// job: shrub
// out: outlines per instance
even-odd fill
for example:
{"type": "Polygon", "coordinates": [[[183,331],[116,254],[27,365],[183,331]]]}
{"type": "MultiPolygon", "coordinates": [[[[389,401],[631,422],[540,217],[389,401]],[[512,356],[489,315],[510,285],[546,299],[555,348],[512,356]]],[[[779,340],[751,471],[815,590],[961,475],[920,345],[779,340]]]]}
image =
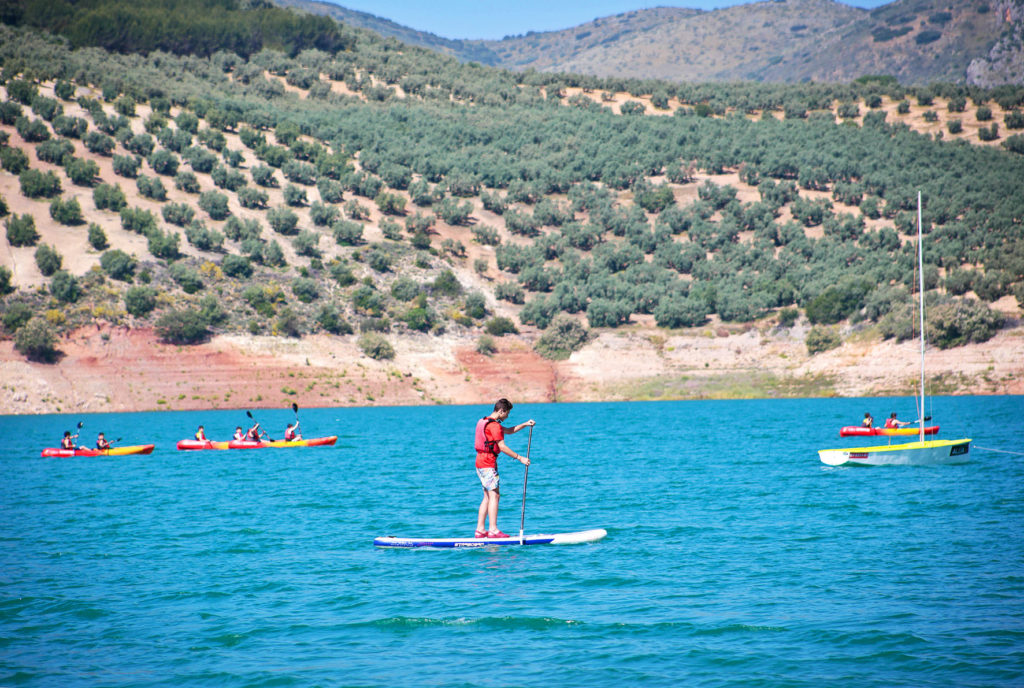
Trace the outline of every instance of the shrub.
{"type": "Polygon", "coordinates": [[[228,206],[228,199],[225,194],[215,191],[201,192],[198,203],[199,207],[207,213],[213,220],[225,220],[230,214],[230,210],[228,206]]]}
{"type": "Polygon", "coordinates": [[[494,336],[503,336],[507,334],[518,334],[518,330],[511,319],[503,316],[494,316],[485,323],[484,328],[487,333],[494,336]]]}
{"type": "Polygon", "coordinates": [[[2,317],[2,322],[6,331],[11,333],[15,332],[30,320],[33,314],[33,308],[26,303],[17,301],[8,305],[2,317]]]}
{"type": "Polygon", "coordinates": [[[340,245],[357,245],[362,243],[363,225],[357,222],[349,220],[338,220],[331,227],[336,243],[340,245]]]}
{"type": "Polygon", "coordinates": [[[467,295],[465,301],[465,311],[468,316],[475,319],[481,319],[487,315],[486,302],[484,296],[478,292],[474,292],[467,295]]]}
{"type": "Polygon", "coordinates": [[[22,194],[29,198],[37,198],[42,197],[51,198],[60,194],[62,189],[59,178],[51,171],[45,172],[29,168],[20,173],[19,178],[22,194]]]}
{"type": "Polygon", "coordinates": [[[11,282],[13,275],[12,271],[5,266],[0,266],[0,296],[4,295],[12,291],[11,282]]]}
{"type": "Polygon", "coordinates": [[[1002,326],[1005,320],[1002,314],[973,299],[954,299],[948,302],[939,304],[929,310],[926,325],[928,341],[943,349],[959,346],[972,342],[984,342],[991,338],[1002,326]]]}
{"type": "Polygon", "coordinates": [[[19,175],[29,168],[30,161],[26,153],[20,149],[7,147],[0,147],[0,165],[8,172],[13,175],[19,175]]]}
{"type": "Polygon", "coordinates": [[[148,163],[155,173],[166,176],[176,176],[179,166],[179,159],[172,151],[161,149],[154,152],[148,156],[148,163]]]}
{"type": "Polygon", "coordinates": [[[133,286],[128,289],[124,296],[124,300],[126,311],[130,314],[136,317],[143,317],[147,315],[155,308],[157,292],[154,288],[147,286],[133,286]]]}
{"type": "Polygon", "coordinates": [[[27,213],[22,215],[13,215],[5,221],[7,239],[10,245],[14,247],[32,246],[39,240],[39,235],[36,229],[33,215],[27,213]]]}
{"type": "Polygon", "coordinates": [[[230,254],[225,256],[221,263],[221,267],[225,275],[236,278],[247,278],[251,276],[253,272],[253,268],[251,262],[245,257],[230,254]]]}
{"type": "Polygon", "coordinates": [[[431,286],[432,292],[438,295],[453,297],[458,296],[462,291],[462,286],[452,271],[446,268],[437,276],[431,286]]]}
{"type": "Polygon", "coordinates": [[[563,313],[555,315],[546,331],[537,341],[534,348],[542,357],[552,360],[565,360],[575,351],[584,346],[591,336],[588,330],[576,320],[570,316],[563,313]]]}
{"type": "Polygon", "coordinates": [[[58,270],[53,276],[50,286],[50,292],[57,300],[66,303],[74,303],[79,299],[82,293],[81,287],[77,279],[67,271],[63,270],[58,270]]]}
{"type": "Polygon", "coordinates": [[[268,223],[275,232],[285,235],[294,235],[298,233],[297,225],[298,223],[298,216],[291,210],[285,207],[271,208],[267,213],[267,219],[268,223]]]}
{"type": "Polygon", "coordinates": [[[14,346],[16,350],[30,360],[47,363],[53,363],[60,353],[56,347],[56,336],[50,323],[43,317],[37,316],[32,318],[25,324],[17,330],[14,340],[14,346]]]}
{"type": "Polygon", "coordinates": [[[310,303],[319,297],[319,293],[316,281],[312,279],[303,277],[299,277],[292,282],[291,288],[294,295],[303,303],[310,303]]]}
{"type": "Polygon", "coordinates": [[[706,321],[709,311],[708,304],[701,298],[675,296],[661,300],[654,311],[655,321],[659,327],[671,328],[692,327],[700,325],[706,321]]]}
{"type": "Polygon", "coordinates": [[[279,186],[275,176],[274,168],[264,165],[255,165],[250,172],[254,183],[260,186],[273,188],[279,186]]]}
{"type": "Polygon", "coordinates": [[[482,335],[477,339],[476,351],[481,354],[489,356],[497,352],[497,348],[493,338],[488,335],[482,335]]]}
{"type": "Polygon", "coordinates": [[[133,155],[113,155],[112,164],[114,173],[120,176],[128,178],[136,178],[141,164],[141,159],[133,155]]]}
{"type": "Polygon", "coordinates": [[[306,205],[308,201],[305,189],[294,184],[288,184],[283,191],[283,197],[286,204],[293,207],[301,207],[306,205]]]}
{"type": "Polygon", "coordinates": [[[36,155],[39,160],[57,165],[63,165],[73,157],[75,149],[73,144],[66,139],[53,139],[40,143],[36,148],[36,155]]]}
{"type": "Polygon", "coordinates": [[[517,282],[505,282],[498,284],[495,288],[495,297],[501,300],[507,301],[514,304],[523,304],[525,301],[525,293],[522,287],[517,282]]]}
{"type": "Polygon", "coordinates": [[[188,225],[194,218],[195,213],[192,207],[184,203],[169,203],[161,207],[161,213],[165,221],[178,226],[184,227],[188,225]]]}
{"type": "Polygon", "coordinates": [[[187,241],[198,249],[205,251],[220,251],[224,240],[224,235],[218,231],[207,228],[205,224],[200,221],[193,221],[188,226],[185,231],[187,241]]]}
{"type": "Polygon", "coordinates": [[[100,259],[100,266],[111,278],[123,281],[131,281],[134,274],[136,263],[134,258],[126,253],[118,249],[113,249],[104,253],[100,259]]]}
{"type": "Polygon", "coordinates": [[[382,336],[376,333],[370,332],[361,335],[357,343],[361,351],[366,355],[376,360],[392,360],[395,356],[395,351],[388,341],[382,336]]]}
{"type": "Polygon", "coordinates": [[[149,252],[155,257],[168,260],[172,260],[177,259],[180,255],[179,247],[180,241],[180,235],[175,232],[166,232],[154,229],[146,233],[148,248],[149,252]]]}
{"type": "Polygon", "coordinates": [[[132,207],[123,207],[120,212],[121,224],[123,229],[142,235],[148,235],[157,229],[157,220],[155,215],[149,211],[140,208],[132,207]]]}
{"type": "Polygon", "coordinates": [[[252,187],[247,186],[240,188],[237,192],[237,197],[240,205],[245,208],[256,209],[262,209],[266,208],[269,198],[267,193],[259,189],[252,187]]]}
{"type": "Polygon", "coordinates": [[[177,262],[171,265],[168,272],[172,279],[188,294],[193,294],[203,289],[204,285],[198,272],[194,269],[182,262],[177,262]]]}
{"type": "Polygon", "coordinates": [[[138,190],[141,196],[155,201],[162,202],[167,200],[166,190],[161,181],[158,177],[149,177],[145,175],[141,175],[136,181],[138,190]]]}
{"type": "Polygon", "coordinates": [[[35,261],[40,271],[43,275],[49,277],[62,267],[62,257],[53,247],[47,244],[40,244],[35,251],[35,261]]]}
{"type": "Polygon", "coordinates": [[[90,131],[83,139],[86,149],[91,153],[104,156],[109,156],[117,145],[113,138],[104,133],[96,131],[90,131]]]}
{"type": "Polygon", "coordinates": [[[961,120],[957,119],[952,119],[947,121],[947,127],[948,131],[952,134],[957,134],[962,133],[963,129],[961,120]]]}
{"type": "Polygon", "coordinates": [[[809,354],[813,355],[825,351],[839,347],[842,343],[839,335],[835,328],[816,326],[811,328],[806,337],[805,342],[809,354]]]}
{"type": "Polygon", "coordinates": [[[105,233],[101,227],[95,223],[90,223],[88,230],[88,243],[96,250],[103,250],[108,247],[109,244],[105,233]]]}
{"type": "Polygon", "coordinates": [[[157,321],[155,327],[157,333],[161,340],[168,343],[181,345],[196,344],[206,339],[210,333],[207,327],[207,323],[198,310],[189,308],[182,309],[171,309],[160,316],[157,321]]]}
{"type": "Polygon", "coordinates": [[[32,119],[22,116],[17,119],[15,125],[16,130],[23,140],[29,143],[34,143],[44,141],[50,138],[50,130],[42,120],[32,119]]]}
{"type": "Polygon", "coordinates": [[[175,187],[179,190],[188,193],[196,194],[200,192],[201,188],[196,176],[192,171],[179,171],[175,176],[175,187]]]}
{"type": "Polygon", "coordinates": [[[350,323],[341,317],[336,306],[332,304],[325,304],[320,309],[316,319],[317,323],[326,331],[335,335],[342,335],[353,334],[353,329],[350,323]]]}
{"type": "Polygon", "coordinates": [[[126,198],[124,193],[118,185],[113,185],[102,183],[94,187],[93,196],[94,202],[98,210],[108,209],[117,212],[122,210],[126,205],[126,198]]]}

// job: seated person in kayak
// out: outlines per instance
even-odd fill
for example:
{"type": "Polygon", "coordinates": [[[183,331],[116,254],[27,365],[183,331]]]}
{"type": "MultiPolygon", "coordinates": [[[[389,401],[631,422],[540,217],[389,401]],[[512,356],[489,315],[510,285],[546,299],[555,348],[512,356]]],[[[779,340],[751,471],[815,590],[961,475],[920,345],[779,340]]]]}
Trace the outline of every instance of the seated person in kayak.
{"type": "Polygon", "coordinates": [[[911,424],[908,422],[904,422],[897,420],[897,412],[892,412],[890,416],[886,421],[884,427],[890,429],[898,428],[911,424]]]}
{"type": "Polygon", "coordinates": [[[475,533],[475,538],[503,538],[508,536],[498,529],[496,521],[500,497],[497,461],[499,453],[504,453],[528,466],[531,459],[522,456],[512,450],[503,441],[505,434],[515,433],[526,427],[534,426],[535,422],[530,420],[508,428],[502,427],[501,422],[507,419],[513,406],[507,399],[502,398],[495,403],[493,412],[477,422],[474,445],[476,452],[476,472],[482,484],[484,493],[478,511],[478,521],[475,533]],[[485,530],[485,521],[488,517],[490,521],[490,530],[485,530]]]}
{"type": "Polygon", "coordinates": [[[873,427],[873,418],[868,411],[866,412],[863,419],[862,423],[862,427],[869,428],[869,429],[873,427]]]}
{"type": "Polygon", "coordinates": [[[261,431],[260,426],[257,421],[247,432],[244,438],[249,441],[260,441],[260,436],[267,434],[261,431]]]}
{"type": "Polygon", "coordinates": [[[292,424],[287,425],[284,435],[284,439],[287,441],[292,441],[301,440],[302,438],[298,431],[299,427],[299,423],[297,420],[292,424]]]}
{"type": "Polygon", "coordinates": [[[73,450],[76,448],[75,441],[78,437],[77,433],[73,435],[70,431],[65,431],[63,438],[61,439],[60,446],[61,449],[73,450]]]}
{"type": "Polygon", "coordinates": [[[197,430],[194,436],[196,441],[207,441],[208,438],[205,435],[204,425],[200,425],[197,430]]]}
{"type": "Polygon", "coordinates": [[[233,440],[240,441],[245,439],[245,434],[242,429],[241,426],[237,426],[233,436],[233,440]]]}
{"type": "Polygon", "coordinates": [[[101,450],[108,450],[112,448],[112,443],[106,440],[105,434],[101,432],[98,436],[96,443],[96,449],[101,450]]]}

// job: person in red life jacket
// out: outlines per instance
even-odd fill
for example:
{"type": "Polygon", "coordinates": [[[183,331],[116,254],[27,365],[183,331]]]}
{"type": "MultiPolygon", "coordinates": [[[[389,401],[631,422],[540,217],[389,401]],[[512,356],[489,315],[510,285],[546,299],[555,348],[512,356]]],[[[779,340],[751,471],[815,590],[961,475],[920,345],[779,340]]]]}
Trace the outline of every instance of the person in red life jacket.
{"type": "Polygon", "coordinates": [[[247,432],[244,439],[251,441],[259,441],[261,434],[265,435],[265,433],[261,431],[260,426],[257,421],[247,432]]]}
{"type": "Polygon", "coordinates": [[[96,443],[96,449],[101,450],[109,450],[112,446],[110,442],[105,439],[105,434],[101,432],[98,436],[96,443]]]}
{"type": "Polygon", "coordinates": [[[484,494],[478,510],[478,520],[475,533],[475,538],[501,538],[509,536],[499,530],[497,526],[497,515],[500,496],[497,460],[499,453],[504,453],[528,466],[530,462],[529,458],[520,455],[509,448],[504,442],[504,434],[513,434],[524,428],[536,425],[532,419],[508,428],[502,426],[501,422],[507,419],[513,406],[507,399],[501,398],[495,403],[493,412],[477,422],[474,445],[476,452],[476,473],[482,483],[484,494]],[[485,531],[485,521],[489,517],[490,529],[485,531]]]}
{"type": "Polygon", "coordinates": [[[904,422],[897,420],[897,412],[892,412],[890,416],[886,421],[884,427],[889,429],[898,428],[909,425],[909,422],[904,422]]]}
{"type": "Polygon", "coordinates": [[[245,439],[245,434],[240,426],[236,426],[236,429],[233,436],[233,440],[239,441],[245,439]]]}
{"type": "Polygon", "coordinates": [[[295,420],[294,424],[287,425],[284,435],[284,439],[287,441],[292,441],[301,440],[301,436],[298,432],[299,425],[299,421],[295,420]]]}
{"type": "Polygon", "coordinates": [[[195,440],[200,441],[206,441],[207,439],[203,425],[199,425],[197,430],[195,434],[195,440]]]}
{"type": "Polygon", "coordinates": [[[78,437],[77,433],[73,435],[70,431],[65,431],[63,438],[61,440],[60,445],[61,449],[73,450],[76,448],[75,441],[78,437]]]}

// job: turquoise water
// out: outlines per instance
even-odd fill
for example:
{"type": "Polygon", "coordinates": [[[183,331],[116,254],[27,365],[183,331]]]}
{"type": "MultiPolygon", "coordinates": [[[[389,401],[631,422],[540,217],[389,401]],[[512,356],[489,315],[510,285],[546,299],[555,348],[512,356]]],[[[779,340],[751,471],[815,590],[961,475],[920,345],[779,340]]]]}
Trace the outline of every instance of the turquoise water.
{"type": "MultiPolygon", "coordinates": [[[[972,462],[962,466],[829,468],[819,462],[815,450],[851,444],[836,437],[839,425],[858,423],[864,412],[913,418],[913,399],[861,399],[518,405],[510,421],[535,418],[525,515],[527,533],[607,528],[606,540],[581,546],[424,551],[374,549],[373,536],[471,536],[481,492],[472,467],[472,430],[488,407],[304,409],[299,413],[307,436],[338,434],[335,447],[288,450],[177,452],[173,444],[204,422],[209,436],[221,439],[247,420],[243,411],[0,417],[5,445],[0,466],[0,685],[48,686],[488,686],[533,685],[586,686],[821,686],[1019,686],[1024,684],[1024,456],[984,451],[980,447],[1024,452],[1024,396],[930,399],[943,438],[973,437],[972,462]],[[79,420],[90,443],[100,430],[126,444],[156,442],[152,456],[40,459],[39,453],[79,420]]],[[[518,533],[524,467],[504,458],[500,527],[518,533]]],[[[291,409],[254,414],[281,435],[291,409]]],[[[529,434],[524,430],[508,443],[525,454],[529,434]]]]}

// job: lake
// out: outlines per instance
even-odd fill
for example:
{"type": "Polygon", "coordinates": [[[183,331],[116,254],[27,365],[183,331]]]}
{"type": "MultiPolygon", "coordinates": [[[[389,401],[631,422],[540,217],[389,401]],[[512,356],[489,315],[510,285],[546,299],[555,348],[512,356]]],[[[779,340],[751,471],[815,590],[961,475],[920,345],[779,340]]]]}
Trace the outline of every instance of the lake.
{"type": "MultiPolygon", "coordinates": [[[[225,439],[248,420],[244,410],[0,417],[5,446],[0,463],[0,685],[63,686],[498,686],[521,685],[596,686],[821,686],[1021,686],[1024,680],[1024,397],[938,397],[927,401],[942,438],[973,437],[969,464],[937,467],[826,467],[815,451],[861,443],[837,438],[840,425],[858,424],[864,413],[915,418],[913,398],[883,398],[516,405],[508,425],[534,417],[537,427],[506,438],[512,448],[531,455],[525,512],[527,534],[607,528],[607,538],[589,545],[463,550],[394,550],[373,548],[374,536],[472,536],[481,492],[473,469],[472,428],[490,406],[299,409],[305,436],[339,435],[335,447],[179,452],[174,445],[202,423],[211,439],[225,439]],[[90,446],[100,430],[123,444],[156,443],[149,456],[43,459],[38,454],[79,421],[90,446]]],[[[503,456],[500,528],[518,534],[525,468],[503,456]]],[[[284,409],[252,412],[277,438],[294,413],[284,409]]]]}

